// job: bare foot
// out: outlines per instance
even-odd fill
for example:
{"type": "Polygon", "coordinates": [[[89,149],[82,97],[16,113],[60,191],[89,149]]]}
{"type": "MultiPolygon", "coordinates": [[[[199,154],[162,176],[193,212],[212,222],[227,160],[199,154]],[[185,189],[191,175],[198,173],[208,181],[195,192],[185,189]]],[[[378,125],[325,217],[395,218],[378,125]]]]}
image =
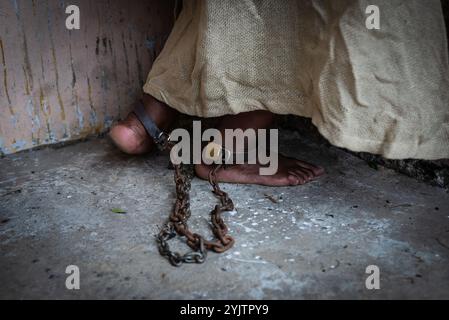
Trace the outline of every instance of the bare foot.
{"type": "MultiPolygon", "coordinates": [[[[246,184],[256,184],[270,186],[284,186],[301,185],[313,180],[324,174],[324,169],[318,166],[299,160],[279,155],[278,162],[278,169],[275,175],[259,175],[260,164],[248,164],[227,166],[225,169],[220,169],[216,174],[218,181],[224,182],[246,184]]],[[[266,111],[255,111],[224,117],[218,129],[223,133],[225,129],[234,129],[239,128],[244,131],[249,128],[260,129],[269,127],[273,121],[274,115],[266,111]]],[[[195,169],[197,176],[203,179],[208,179],[208,177],[211,166],[203,164],[196,164],[195,169]]],[[[236,146],[234,151],[242,151],[243,146],[236,146]]]]}
{"type": "MultiPolygon", "coordinates": [[[[128,114],[125,120],[121,121],[110,129],[109,135],[116,146],[125,153],[134,155],[146,153],[150,151],[154,147],[154,143],[150,136],[146,133],[145,129],[141,123],[132,112],[128,114]]],[[[143,98],[143,102],[145,109],[148,114],[155,122],[158,127],[162,130],[167,130],[175,117],[177,112],[173,109],[149,95],[145,94],[143,98]]]]}
{"type": "MultiPolygon", "coordinates": [[[[256,184],[268,186],[290,186],[301,185],[311,181],[324,174],[324,169],[300,160],[279,155],[278,166],[278,171],[273,175],[259,175],[260,164],[249,164],[233,165],[225,167],[225,169],[220,169],[217,173],[217,177],[218,181],[224,182],[244,184],[256,184]]],[[[207,180],[208,178],[209,172],[212,167],[204,164],[195,165],[195,171],[198,177],[207,180]]]]}

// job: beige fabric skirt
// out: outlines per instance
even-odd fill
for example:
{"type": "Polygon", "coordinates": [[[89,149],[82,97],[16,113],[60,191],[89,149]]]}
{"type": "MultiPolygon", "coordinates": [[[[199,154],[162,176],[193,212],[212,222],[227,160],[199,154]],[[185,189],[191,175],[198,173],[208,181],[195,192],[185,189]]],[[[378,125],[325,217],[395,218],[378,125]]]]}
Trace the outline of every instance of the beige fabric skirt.
{"type": "Polygon", "coordinates": [[[220,1],[193,0],[186,1],[164,48],[154,64],[143,90],[183,113],[204,117],[212,117],[256,110],[267,110],[279,114],[292,114],[311,118],[315,126],[332,144],[352,150],[380,154],[388,158],[413,158],[430,159],[449,158],[449,81],[448,50],[440,0],[336,0],[332,1],[270,0],[226,0],[220,1]],[[365,25],[367,17],[366,8],[370,5],[377,5],[380,11],[380,29],[368,30],[365,25]]]}

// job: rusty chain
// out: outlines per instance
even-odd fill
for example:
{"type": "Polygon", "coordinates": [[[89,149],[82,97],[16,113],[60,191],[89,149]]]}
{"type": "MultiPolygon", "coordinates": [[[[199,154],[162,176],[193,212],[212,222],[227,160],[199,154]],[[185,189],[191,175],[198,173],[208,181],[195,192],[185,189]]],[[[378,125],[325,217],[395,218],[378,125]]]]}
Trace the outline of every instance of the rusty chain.
{"type": "MultiPolygon", "coordinates": [[[[179,266],[185,263],[202,263],[206,260],[208,250],[220,253],[224,252],[232,247],[234,243],[234,239],[228,233],[228,229],[222,218],[221,214],[226,211],[230,211],[234,210],[234,205],[227,193],[220,189],[217,179],[217,172],[224,167],[220,164],[215,164],[209,173],[209,182],[213,188],[212,192],[216,195],[220,202],[210,213],[210,226],[215,239],[210,241],[198,234],[191,231],[188,226],[188,220],[191,216],[190,205],[190,191],[193,172],[189,172],[187,166],[181,163],[173,166],[175,171],[174,176],[176,187],[176,200],[174,208],[167,221],[156,236],[156,240],[160,254],[168,259],[173,266],[179,266]],[[177,236],[185,238],[187,245],[193,250],[182,255],[171,250],[168,242],[177,236]]],[[[171,144],[167,143],[161,146],[161,149],[171,149],[171,144]]]]}

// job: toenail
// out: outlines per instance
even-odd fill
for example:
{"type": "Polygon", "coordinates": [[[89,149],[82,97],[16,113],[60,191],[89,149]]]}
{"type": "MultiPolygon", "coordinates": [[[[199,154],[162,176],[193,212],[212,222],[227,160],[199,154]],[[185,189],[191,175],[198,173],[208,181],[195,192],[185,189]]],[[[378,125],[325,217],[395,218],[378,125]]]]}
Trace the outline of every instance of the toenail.
{"type": "Polygon", "coordinates": [[[295,175],[291,174],[290,176],[289,174],[289,178],[290,182],[291,182],[296,185],[301,183],[301,179],[295,175]]]}

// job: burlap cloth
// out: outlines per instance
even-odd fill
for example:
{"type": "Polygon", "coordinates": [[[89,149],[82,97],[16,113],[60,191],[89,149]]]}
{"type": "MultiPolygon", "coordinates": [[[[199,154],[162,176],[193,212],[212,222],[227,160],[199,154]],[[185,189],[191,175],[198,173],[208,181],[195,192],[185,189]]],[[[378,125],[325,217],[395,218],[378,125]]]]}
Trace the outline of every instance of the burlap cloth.
{"type": "Polygon", "coordinates": [[[449,158],[449,81],[448,54],[443,17],[439,0],[336,0],[332,1],[246,0],[186,1],[164,48],[154,64],[143,90],[183,113],[204,117],[211,117],[256,110],[267,110],[279,114],[292,114],[311,118],[318,129],[332,144],[352,150],[380,154],[388,158],[415,158],[428,159],[449,158]],[[368,16],[365,12],[368,5],[377,5],[380,10],[380,30],[368,30],[364,24],[368,16]]]}

